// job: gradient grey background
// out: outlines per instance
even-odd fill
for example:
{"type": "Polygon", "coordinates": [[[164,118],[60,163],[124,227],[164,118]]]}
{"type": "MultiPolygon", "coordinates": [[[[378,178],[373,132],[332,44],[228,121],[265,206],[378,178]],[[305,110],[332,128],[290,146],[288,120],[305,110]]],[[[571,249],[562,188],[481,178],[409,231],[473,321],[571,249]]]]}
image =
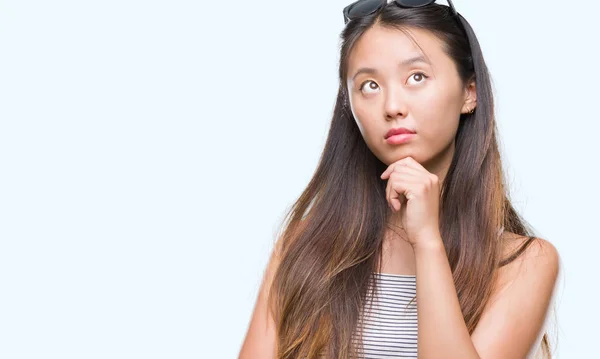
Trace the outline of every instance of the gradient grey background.
{"type": "MultiPolygon", "coordinates": [[[[338,36],[343,27],[342,8],[351,1],[332,0],[276,1],[12,1],[0,1],[0,358],[235,358],[243,340],[261,279],[281,217],[310,179],[325,139],[337,89],[338,36]]],[[[592,358],[598,355],[600,247],[598,230],[599,70],[597,2],[455,0],[455,7],[469,20],[478,35],[494,80],[503,155],[515,205],[541,236],[555,244],[564,260],[558,300],[558,358],[592,358]]]]}

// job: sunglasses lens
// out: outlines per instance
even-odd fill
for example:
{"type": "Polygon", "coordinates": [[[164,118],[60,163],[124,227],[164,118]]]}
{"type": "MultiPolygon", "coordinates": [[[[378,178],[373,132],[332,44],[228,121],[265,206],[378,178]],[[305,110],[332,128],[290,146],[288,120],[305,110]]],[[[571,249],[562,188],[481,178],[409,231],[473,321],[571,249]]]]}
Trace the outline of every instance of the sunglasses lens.
{"type": "Polygon", "coordinates": [[[381,0],[364,0],[358,2],[353,6],[349,9],[348,14],[349,18],[353,18],[365,16],[374,13],[381,6],[382,2],[381,0]]]}
{"type": "Polygon", "coordinates": [[[420,7],[424,6],[429,5],[435,2],[435,0],[395,0],[396,2],[397,3],[403,7],[420,7]]]}

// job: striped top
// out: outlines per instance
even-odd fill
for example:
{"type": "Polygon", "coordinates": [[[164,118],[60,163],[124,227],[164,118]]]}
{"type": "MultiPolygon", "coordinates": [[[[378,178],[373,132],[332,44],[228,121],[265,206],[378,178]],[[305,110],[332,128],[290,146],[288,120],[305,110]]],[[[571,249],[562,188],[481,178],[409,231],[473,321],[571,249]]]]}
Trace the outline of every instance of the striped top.
{"type": "Polygon", "coordinates": [[[363,359],[417,358],[417,315],[416,292],[416,275],[400,275],[375,272],[374,277],[377,287],[377,292],[375,296],[371,297],[364,309],[363,316],[359,322],[363,329],[363,348],[360,354],[363,359]]]}

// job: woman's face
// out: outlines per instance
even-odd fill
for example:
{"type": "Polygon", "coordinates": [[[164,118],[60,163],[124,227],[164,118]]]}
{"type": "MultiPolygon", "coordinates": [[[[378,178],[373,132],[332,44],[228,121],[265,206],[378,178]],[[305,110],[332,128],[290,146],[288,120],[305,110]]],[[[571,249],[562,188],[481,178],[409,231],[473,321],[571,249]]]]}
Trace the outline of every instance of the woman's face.
{"type": "Polygon", "coordinates": [[[411,28],[406,29],[418,44],[400,30],[383,28],[375,25],[364,33],[354,46],[348,60],[348,73],[347,84],[351,109],[361,133],[368,147],[382,162],[388,165],[405,157],[410,156],[426,167],[438,167],[443,162],[449,163],[454,152],[454,140],[457,130],[461,113],[465,113],[475,106],[475,89],[474,84],[468,87],[463,85],[453,61],[443,50],[443,42],[426,30],[411,28]],[[403,141],[400,137],[388,141],[385,137],[389,130],[402,127],[412,130],[416,133],[403,141]]]}

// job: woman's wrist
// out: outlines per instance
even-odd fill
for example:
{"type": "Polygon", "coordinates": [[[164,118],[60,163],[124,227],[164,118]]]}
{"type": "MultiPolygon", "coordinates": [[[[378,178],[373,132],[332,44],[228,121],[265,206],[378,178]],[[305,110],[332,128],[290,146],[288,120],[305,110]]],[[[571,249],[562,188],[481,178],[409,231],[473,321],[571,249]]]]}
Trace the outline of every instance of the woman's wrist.
{"type": "Polygon", "coordinates": [[[437,231],[436,233],[432,233],[422,236],[412,244],[413,249],[415,253],[437,252],[442,251],[445,253],[445,248],[440,234],[437,231]]]}

